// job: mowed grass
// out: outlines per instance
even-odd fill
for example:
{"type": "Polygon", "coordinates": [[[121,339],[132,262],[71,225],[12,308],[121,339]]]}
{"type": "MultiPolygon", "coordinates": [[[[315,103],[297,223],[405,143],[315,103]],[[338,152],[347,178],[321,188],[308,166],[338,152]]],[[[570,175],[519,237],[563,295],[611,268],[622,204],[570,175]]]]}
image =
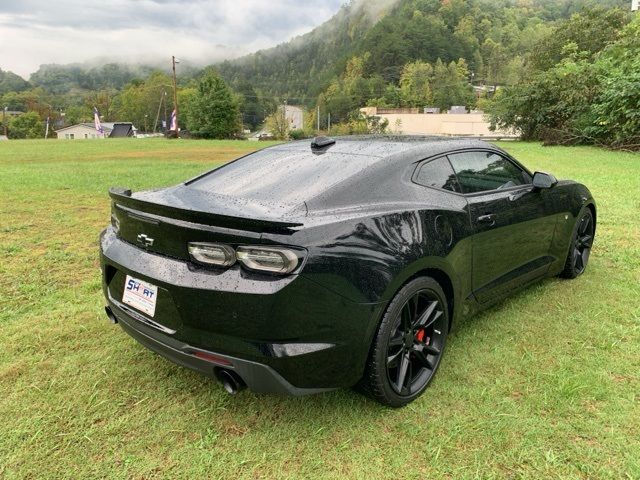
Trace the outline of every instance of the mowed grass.
{"type": "Polygon", "coordinates": [[[402,410],[387,409],[350,390],[300,398],[255,395],[246,391],[231,398],[214,382],[168,362],[140,346],[104,318],[96,239],[109,220],[108,186],[117,185],[140,189],[176,183],[265,144],[263,143],[147,140],[97,141],[21,141],[0,143],[0,478],[484,478],[640,478],[640,156],[588,148],[545,148],[531,143],[506,143],[501,145],[531,167],[587,183],[598,201],[598,232],[588,271],[576,281],[546,280],[474,318],[454,326],[441,368],[430,388],[419,400],[402,410]]]}

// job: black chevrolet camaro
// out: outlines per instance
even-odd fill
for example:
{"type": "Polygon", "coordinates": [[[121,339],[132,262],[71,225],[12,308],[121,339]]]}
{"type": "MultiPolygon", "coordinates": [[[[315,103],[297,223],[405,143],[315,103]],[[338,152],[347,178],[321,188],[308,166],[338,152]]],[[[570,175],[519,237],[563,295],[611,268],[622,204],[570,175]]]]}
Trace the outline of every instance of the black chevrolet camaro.
{"type": "Polygon", "coordinates": [[[219,379],[231,394],[247,385],[253,391],[299,395],[358,385],[378,401],[397,408],[413,400],[424,391],[440,364],[450,326],[455,320],[470,315],[541,278],[559,275],[572,279],[585,271],[594,237],[597,213],[594,200],[587,187],[572,181],[558,181],[548,173],[532,173],[503,150],[482,141],[421,138],[323,138],[284,144],[258,151],[174,187],[132,193],[125,189],[111,189],[112,223],[101,235],[101,262],[107,315],[140,343],[175,362],[219,379]]]}

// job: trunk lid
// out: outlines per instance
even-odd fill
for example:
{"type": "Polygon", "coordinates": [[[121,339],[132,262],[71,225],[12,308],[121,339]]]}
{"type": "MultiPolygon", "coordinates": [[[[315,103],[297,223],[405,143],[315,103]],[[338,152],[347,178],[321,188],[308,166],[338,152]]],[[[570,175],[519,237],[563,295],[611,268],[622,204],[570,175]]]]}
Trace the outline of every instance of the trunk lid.
{"type": "Polygon", "coordinates": [[[261,204],[245,199],[235,199],[178,186],[168,189],[132,194],[130,190],[115,188],[110,189],[109,193],[112,200],[112,223],[117,224],[118,235],[122,240],[149,251],[185,260],[189,259],[188,242],[219,242],[228,244],[259,243],[263,233],[291,234],[303,224],[298,221],[283,221],[282,218],[293,213],[296,209],[286,205],[273,205],[261,204]]]}

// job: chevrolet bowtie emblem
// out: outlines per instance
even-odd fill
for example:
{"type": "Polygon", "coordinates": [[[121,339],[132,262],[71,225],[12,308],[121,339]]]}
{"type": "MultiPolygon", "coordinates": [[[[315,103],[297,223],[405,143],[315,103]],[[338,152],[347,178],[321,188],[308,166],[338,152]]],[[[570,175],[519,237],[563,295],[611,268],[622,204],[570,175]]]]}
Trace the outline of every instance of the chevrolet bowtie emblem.
{"type": "Polygon", "coordinates": [[[143,234],[139,234],[137,237],[137,243],[144,248],[147,248],[152,246],[154,242],[154,239],[147,236],[147,235],[143,234]]]}

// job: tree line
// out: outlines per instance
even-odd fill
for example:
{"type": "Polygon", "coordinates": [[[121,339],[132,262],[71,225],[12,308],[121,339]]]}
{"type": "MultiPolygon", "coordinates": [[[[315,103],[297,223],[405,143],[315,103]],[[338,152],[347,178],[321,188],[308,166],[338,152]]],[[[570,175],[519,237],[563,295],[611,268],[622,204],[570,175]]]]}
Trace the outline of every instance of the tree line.
{"type": "Polygon", "coordinates": [[[593,144],[623,149],[640,150],[640,15],[631,20],[627,12],[597,9],[577,14],[559,25],[535,45],[516,84],[504,89],[486,106],[495,127],[516,129],[527,139],[541,140],[549,144],[593,144]]]}
{"type": "MultiPolygon", "coordinates": [[[[579,112],[580,100],[595,100],[595,91],[614,80],[603,75],[608,66],[615,66],[615,71],[633,73],[634,64],[611,46],[631,17],[625,0],[378,0],[346,3],[331,20],[309,33],[277,47],[201,70],[180,67],[179,85],[180,125],[197,137],[230,138],[245,129],[255,130],[266,122],[282,136],[299,136],[313,132],[319,122],[323,129],[331,122],[333,131],[348,133],[384,129],[385,125],[362,116],[359,111],[362,106],[435,108],[446,109],[455,104],[490,110],[494,125],[519,128],[528,139],[565,131],[576,137],[577,125],[598,118],[594,110],[590,118],[579,112]],[[307,108],[305,132],[279,132],[281,106],[286,102],[307,108]],[[544,113],[544,121],[531,120],[536,105],[546,104],[557,111],[544,113]],[[597,85],[582,85],[578,80],[599,78],[597,85]],[[479,99],[472,86],[486,87],[479,99]],[[592,72],[586,65],[598,61],[600,66],[592,72]],[[578,83],[572,90],[565,77],[578,83]],[[572,123],[564,121],[577,115],[581,118],[572,123]]],[[[171,77],[157,69],[109,64],[93,67],[44,65],[27,82],[7,72],[0,71],[0,105],[12,110],[35,112],[41,122],[48,116],[56,126],[92,120],[92,107],[98,107],[105,121],[132,121],[140,130],[155,131],[173,109],[171,77]]],[[[610,91],[597,97],[604,112],[606,102],[626,102],[610,91]]],[[[20,126],[24,135],[35,135],[38,129],[20,126]]],[[[583,141],[595,131],[585,131],[578,136],[583,141]]],[[[633,32],[627,30],[628,43],[633,43],[633,32]]]]}

